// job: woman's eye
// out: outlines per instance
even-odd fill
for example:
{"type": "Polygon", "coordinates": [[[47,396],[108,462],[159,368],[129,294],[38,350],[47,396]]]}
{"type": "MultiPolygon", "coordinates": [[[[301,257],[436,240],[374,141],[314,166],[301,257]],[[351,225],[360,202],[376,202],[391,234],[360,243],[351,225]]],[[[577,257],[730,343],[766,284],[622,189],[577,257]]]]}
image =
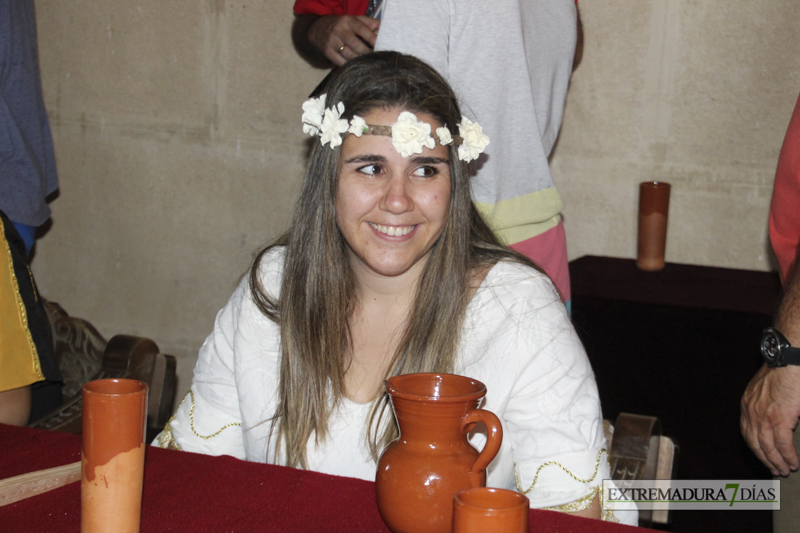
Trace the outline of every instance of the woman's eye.
{"type": "Polygon", "coordinates": [[[380,165],[374,164],[370,164],[359,168],[358,172],[369,175],[376,175],[381,173],[382,169],[380,165]]]}
{"type": "Polygon", "coordinates": [[[417,168],[414,172],[414,175],[420,177],[432,177],[436,175],[438,171],[435,167],[427,166],[417,168]]]}

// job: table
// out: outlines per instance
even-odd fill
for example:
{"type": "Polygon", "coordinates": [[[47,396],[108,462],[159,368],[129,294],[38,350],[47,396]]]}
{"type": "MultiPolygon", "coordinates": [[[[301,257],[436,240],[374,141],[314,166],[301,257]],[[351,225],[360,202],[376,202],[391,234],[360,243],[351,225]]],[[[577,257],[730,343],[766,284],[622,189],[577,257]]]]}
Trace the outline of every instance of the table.
{"type": "MultiPolygon", "coordinates": [[[[148,447],[146,451],[141,532],[250,532],[254,531],[289,532],[388,532],[379,515],[375,501],[374,483],[366,481],[238,460],[227,456],[217,457],[148,447]]],[[[80,437],[68,434],[0,424],[0,479],[36,470],[64,465],[80,459],[80,437]]],[[[21,533],[46,531],[52,533],[80,531],[80,483],[73,484],[0,508],[0,530],[21,533]]],[[[571,516],[549,511],[530,510],[531,532],[614,533],[648,531],[571,516]]]]}
{"type": "Polygon", "coordinates": [[[582,297],[597,298],[651,304],[771,315],[776,311],[781,285],[777,273],[673,263],[666,263],[665,268],[657,272],[645,272],[636,267],[635,260],[631,259],[597,256],[584,256],[569,262],[572,293],[582,297]]]}

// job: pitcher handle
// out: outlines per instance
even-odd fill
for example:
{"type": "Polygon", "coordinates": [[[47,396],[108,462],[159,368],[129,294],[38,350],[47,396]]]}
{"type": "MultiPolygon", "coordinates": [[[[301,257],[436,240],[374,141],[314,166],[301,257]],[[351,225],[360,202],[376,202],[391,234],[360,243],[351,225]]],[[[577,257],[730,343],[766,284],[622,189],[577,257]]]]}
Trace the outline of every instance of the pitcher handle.
{"type": "Polygon", "coordinates": [[[475,409],[466,415],[462,420],[462,432],[467,433],[475,423],[481,422],[487,427],[487,440],[483,449],[475,461],[470,471],[471,488],[481,487],[485,486],[485,479],[484,474],[486,469],[498,452],[502,443],[503,431],[500,421],[496,415],[489,411],[481,409],[475,409]]]}

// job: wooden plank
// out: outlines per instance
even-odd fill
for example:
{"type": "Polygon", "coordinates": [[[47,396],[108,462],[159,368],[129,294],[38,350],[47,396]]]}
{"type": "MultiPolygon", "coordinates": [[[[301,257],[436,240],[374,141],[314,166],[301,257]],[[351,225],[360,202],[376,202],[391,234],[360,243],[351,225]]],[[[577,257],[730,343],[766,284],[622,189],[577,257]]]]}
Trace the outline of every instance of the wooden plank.
{"type": "Polygon", "coordinates": [[[81,461],[58,467],[27,473],[0,481],[0,506],[4,506],[66,485],[81,480],[81,461]]]}

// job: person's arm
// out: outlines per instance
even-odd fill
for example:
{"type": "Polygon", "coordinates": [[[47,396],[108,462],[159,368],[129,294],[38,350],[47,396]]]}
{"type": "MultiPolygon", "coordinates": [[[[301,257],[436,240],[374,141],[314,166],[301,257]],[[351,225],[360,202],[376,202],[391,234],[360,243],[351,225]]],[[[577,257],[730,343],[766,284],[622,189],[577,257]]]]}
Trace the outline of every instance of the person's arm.
{"type": "Polygon", "coordinates": [[[500,294],[512,322],[520,325],[513,329],[514,344],[508,346],[503,357],[504,364],[514,369],[515,380],[510,390],[510,397],[504,411],[504,439],[508,439],[513,451],[518,489],[529,497],[532,507],[551,509],[579,516],[600,519],[602,514],[598,491],[603,479],[610,479],[598,394],[590,364],[551,282],[539,274],[512,285],[517,297],[500,294]]]}
{"type": "Polygon", "coordinates": [[[241,459],[246,459],[241,425],[242,419],[234,367],[234,336],[240,318],[242,303],[247,293],[247,283],[241,283],[227,304],[217,315],[213,330],[200,349],[191,387],[165,428],[156,438],[153,444],[160,447],[213,455],[229,455],[241,459]]]}
{"type": "Polygon", "coordinates": [[[29,420],[31,411],[31,385],[0,392],[0,423],[18,426],[26,426],[29,420]]]}
{"type": "Polygon", "coordinates": [[[566,514],[570,514],[575,516],[579,516],[587,518],[597,519],[601,519],[602,515],[600,502],[599,497],[595,495],[590,505],[586,508],[580,511],[570,512],[566,512],[566,514]]]}
{"type": "Polygon", "coordinates": [[[797,256],[797,249],[800,238],[800,97],[798,97],[782,146],[776,171],[769,215],[769,236],[772,247],[778,261],[782,282],[786,285],[792,273],[792,268],[797,256]]]}
{"type": "Polygon", "coordinates": [[[331,15],[297,14],[295,18],[292,29],[292,39],[296,49],[301,56],[313,66],[322,68],[326,68],[332,65],[340,66],[354,58],[371,52],[375,45],[377,34],[380,24],[379,20],[365,16],[343,15],[339,16],[331,15]]]}
{"type": "MultiPolygon", "coordinates": [[[[774,475],[787,475],[793,470],[797,470],[800,464],[793,442],[793,432],[800,417],[800,366],[791,365],[777,368],[768,368],[765,364],[749,383],[741,401],[741,415],[740,424],[742,433],[750,447],[759,459],[769,468],[774,475]]],[[[796,270],[786,290],[775,323],[775,328],[782,332],[792,346],[800,347],[800,276],[796,270]]]]}

